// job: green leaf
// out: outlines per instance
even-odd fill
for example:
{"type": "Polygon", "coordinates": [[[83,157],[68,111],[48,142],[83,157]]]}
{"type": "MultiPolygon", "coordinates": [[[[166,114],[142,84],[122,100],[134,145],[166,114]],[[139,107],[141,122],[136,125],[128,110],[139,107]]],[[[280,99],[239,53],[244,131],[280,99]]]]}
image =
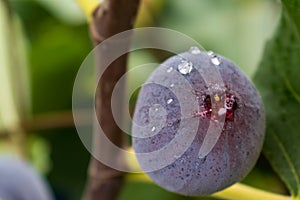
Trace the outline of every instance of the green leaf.
{"type": "Polygon", "coordinates": [[[166,28],[170,28],[184,33],[190,36],[196,40],[208,50],[212,50],[232,60],[249,76],[253,76],[260,59],[266,39],[271,37],[278,22],[280,15],[280,6],[273,0],[252,0],[248,1],[234,0],[191,0],[188,2],[180,0],[168,0],[164,6],[163,12],[159,15],[158,25],[166,28]]]}
{"type": "Polygon", "coordinates": [[[32,86],[32,108],[33,114],[63,110],[71,110],[72,91],[74,79],[79,68],[83,60],[91,49],[91,45],[90,40],[86,31],[86,26],[69,26],[61,23],[51,18],[44,21],[43,25],[36,27],[36,32],[38,32],[31,44],[30,59],[30,74],[32,86]]]}
{"type": "Polygon", "coordinates": [[[81,9],[78,5],[76,1],[72,0],[50,0],[52,1],[46,0],[36,0],[36,2],[40,4],[46,9],[54,15],[54,16],[63,21],[70,24],[81,24],[86,22],[86,20],[84,14],[81,9]],[[67,8],[69,9],[64,9],[67,8]]]}
{"type": "Polygon", "coordinates": [[[277,31],[272,40],[267,43],[263,58],[261,64],[254,77],[254,81],[261,93],[265,106],[267,118],[266,138],[263,151],[273,167],[285,183],[295,199],[300,199],[300,110],[300,0],[283,0],[283,9],[280,24],[277,31]]]}

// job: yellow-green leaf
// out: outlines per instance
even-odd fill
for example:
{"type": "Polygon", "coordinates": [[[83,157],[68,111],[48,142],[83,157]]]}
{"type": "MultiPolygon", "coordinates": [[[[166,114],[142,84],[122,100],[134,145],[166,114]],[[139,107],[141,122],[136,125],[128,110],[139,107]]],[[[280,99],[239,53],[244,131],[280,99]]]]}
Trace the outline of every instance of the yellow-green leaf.
{"type": "Polygon", "coordinates": [[[255,74],[254,81],[259,89],[263,99],[267,116],[267,130],[264,148],[264,152],[266,156],[275,170],[286,184],[295,199],[300,199],[300,110],[300,0],[283,0],[283,9],[280,24],[276,33],[272,39],[267,43],[262,61],[260,66],[255,74]]]}

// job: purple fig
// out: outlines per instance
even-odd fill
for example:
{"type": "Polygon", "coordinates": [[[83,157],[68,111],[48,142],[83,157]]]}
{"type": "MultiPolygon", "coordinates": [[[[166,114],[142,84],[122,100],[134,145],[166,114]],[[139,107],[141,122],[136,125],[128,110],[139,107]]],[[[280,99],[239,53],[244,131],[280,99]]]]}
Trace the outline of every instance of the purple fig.
{"type": "Polygon", "coordinates": [[[159,65],[141,89],[137,102],[134,115],[134,122],[132,130],[133,146],[142,169],[148,174],[155,183],[170,191],[185,195],[195,196],[208,195],[223,189],[241,180],[248,174],[255,164],[260,154],[263,144],[265,124],[265,114],[259,94],[251,82],[237,66],[226,58],[211,52],[202,51],[192,48],[192,50],[172,57],[159,65]],[[144,155],[154,155],[148,158],[144,155]],[[179,150],[183,152],[178,154],[179,150]]]}

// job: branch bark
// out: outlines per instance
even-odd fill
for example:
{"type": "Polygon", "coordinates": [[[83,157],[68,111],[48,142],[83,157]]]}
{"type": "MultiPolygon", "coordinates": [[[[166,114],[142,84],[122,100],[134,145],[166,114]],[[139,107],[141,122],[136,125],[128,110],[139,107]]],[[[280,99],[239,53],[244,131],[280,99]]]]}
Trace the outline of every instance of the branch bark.
{"type": "MultiPolygon", "coordinates": [[[[133,26],[138,10],[140,0],[106,0],[95,10],[90,27],[91,35],[94,45],[97,45],[106,39],[116,34],[133,28],[133,26]]],[[[115,84],[126,71],[127,57],[127,53],[116,60],[106,69],[99,82],[100,87],[97,88],[96,95],[96,115],[102,129],[111,142],[120,147],[122,146],[123,142],[122,132],[117,125],[114,120],[111,108],[111,95],[115,84]]],[[[123,173],[107,166],[103,164],[93,157],[91,159],[89,170],[89,178],[83,200],[111,200],[116,199],[123,183],[123,173]]],[[[96,139],[98,135],[97,130],[94,132],[94,147],[100,142],[96,139]]],[[[98,59],[97,67],[99,71],[103,70],[101,64],[98,59]]],[[[130,45],[124,43],[121,45],[130,45]]]]}

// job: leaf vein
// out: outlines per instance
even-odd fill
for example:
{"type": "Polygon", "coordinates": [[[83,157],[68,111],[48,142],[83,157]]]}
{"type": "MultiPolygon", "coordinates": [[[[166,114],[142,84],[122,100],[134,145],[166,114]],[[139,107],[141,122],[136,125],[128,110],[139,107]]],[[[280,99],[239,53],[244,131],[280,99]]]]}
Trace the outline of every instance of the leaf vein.
{"type": "MultiPolygon", "coordinates": [[[[273,134],[272,134],[278,145],[286,161],[290,168],[290,170],[293,175],[296,182],[298,188],[300,188],[300,184],[299,177],[297,173],[296,168],[293,163],[287,151],[277,135],[276,134],[274,131],[273,134]]],[[[296,196],[300,195],[299,194],[299,193],[297,190],[298,195],[297,193],[296,196]]]]}
{"type": "Polygon", "coordinates": [[[284,74],[283,77],[283,79],[286,86],[296,100],[300,105],[300,94],[299,96],[293,87],[291,83],[284,74]]]}

